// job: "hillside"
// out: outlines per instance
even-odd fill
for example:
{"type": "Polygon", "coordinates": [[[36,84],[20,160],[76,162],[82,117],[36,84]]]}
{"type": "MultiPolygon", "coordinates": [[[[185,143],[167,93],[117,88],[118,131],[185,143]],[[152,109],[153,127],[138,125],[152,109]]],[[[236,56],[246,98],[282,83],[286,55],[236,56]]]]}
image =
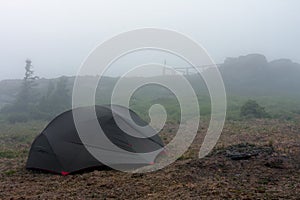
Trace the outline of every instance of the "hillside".
{"type": "Polygon", "coordinates": [[[246,56],[241,56],[237,58],[230,58],[226,59],[224,63],[220,68],[227,90],[229,93],[237,95],[247,95],[251,96],[255,95],[272,96],[282,96],[286,95],[291,96],[295,96],[299,97],[300,95],[298,86],[300,85],[300,64],[292,62],[291,60],[285,59],[281,59],[268,62],[266,58],[262,55],[256,54],[251,54],[246,56]]]}
{"type": "MultiPolygon", "coordinates": [[[[262,55],[256,54],[249,54],[251,55],[242,56],[235,58],[227,58],[224,63],[220,66],[220,71],[222,75],[228,96],[244,96],[248,97],[265,96],[288,98],[296,98],[300,97],[299,89],[300,81],[300,64],[292,62],[291,60],[281,59],[268,62],[266,58],[262,55]]],[[[10,103],[14,100],[22,82],[21,80],[4,80],[0,82],[0,109],[4,105],[10,103]]],[[[108,102],[113,88],[118,78],[105,77],[102,79],[101,86],[97,92],[98,102],[108,102]]],[[[140,91],[140,96],[147,99],[148,97],[154,99],[169,97],[171,94],[164,89],[160,88],[152,88],[158,86],[149,86],[140,91]]],[[[207,95],[206,87],[202,79],[195,75],[186,76],[198,95],[207,95]]],[[[43,78],[36,81],[36,85],[37,95],[42,96],[45,94],[50,83],[55,84],[59,79],[47,79],[43,78]]],[[[86,87],[90,87],[92,80],[98,77],[94,76],[81,77],[85,80],[86,87]]],[[[151,79],[134,77],[126,80],[128,85],[138,82],[142,79],[151,79]]],[[[72,87],[75,77],[66,77],[69,91],[71,92],[72,87]]],[[[160,79],[163,77],[154,77],[153,79],[160,79]]]]}

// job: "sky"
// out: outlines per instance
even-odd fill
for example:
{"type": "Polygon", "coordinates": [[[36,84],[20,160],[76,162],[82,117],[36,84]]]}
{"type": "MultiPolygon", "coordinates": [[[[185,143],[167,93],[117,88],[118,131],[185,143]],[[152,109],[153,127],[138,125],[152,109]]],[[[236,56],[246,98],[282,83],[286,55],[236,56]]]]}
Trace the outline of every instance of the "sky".
{"type": "MultiPolygon", "coordinates": [[[[0,0],[0,80],[7,79],[20,78],[24,77],[24,65],[27,58],[32,60],[36,75],[47,78],[58,77],[62,75],[75,75],[81,64],[87,56],[95,47],[111,37],[120,33],[134,29],[148,27],[172,29],[191,37],[203,46],[217,63],[223,62],[226,57],[235,57],[252,53],[264,54],[268,60],[287,58],[300,63],[300,17],[299,13],[300,1],[296,0],[192,0],[183,1],[179,0],[108,0],[104,1],[78,0],[25,0],[0,0]]],[[[163,56],[155,58],[162,60],[163,56]]]]}

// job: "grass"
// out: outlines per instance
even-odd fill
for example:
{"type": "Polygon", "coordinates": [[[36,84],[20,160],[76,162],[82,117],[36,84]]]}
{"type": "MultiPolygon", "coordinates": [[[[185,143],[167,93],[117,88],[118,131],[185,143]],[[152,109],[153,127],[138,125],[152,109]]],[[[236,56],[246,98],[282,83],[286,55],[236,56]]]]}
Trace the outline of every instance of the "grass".
{"type": "Polygon", "coordinates": [[[0,123],[0,156],[13,156],[12,153],[7,151],[7,149],[11,149],[13,148],[15,150],[16,145],[23,145],[27,146],[31,144],[34,139],[42,130],[47,123],[48,122],[42,121],[28,121],[30,122],[23,123],[19,123],[11,124],[3,122],[0,123]]]}
{"type": "MultiPolygon", "coordinates": [[[[270,97],[256,97],[252,98],[243,96],[228,96],[228,106],[226,119],[233,122],[248,121],[248,119],[241,118],[239,114],[241,105],[249,99],[254,99],[261,105],[265,107],[266,111],[271,114],[271,118],[280,119],[289,122],[293,122],[299,119],[298,117],[300,112],[300,103],[299,99],[292,99],[277,97],[278,98],[270,97]]],[[[29,147],[36,136],[41,132],[48,122],[44,121],[32,120],[27,122],[10,124],[0,118],[0,158],[13,158],[23,153],[15,150],[17,145],[29,147]]],[[[162,99],[153,101],[152,99],[139,97],[139,99],[132,103],[131,108],[147,121],[149,121],[148,111],[153,103],[161,103],[166,109],[168,116],[167,123],[172,124],[177,124],[179,120],[180,114],[179,105],[177,99],[162,99]]],[[[199,106],[201,110],[201,120],[209,121],[210,115],[210,101],[208,96],[198,96],[199,102],[199,106]]],[[[232,133],[238,132],[241,129],[247,130],[248,123],[238,123],[232,127],[232,133]]],[[[264,127],[261,126],[256,128],[263,132],[264,127]]],[[[271,131],[276,131],[277,127],[274,125],[271,131]]],[[[172,133],[173,129],[169,127],[167,131],[172,133]]],[[[268,142],[272,144],[273,140],[268,142]]],[[[187,109],[193,109],[192,107],[187,109]]]]}
{"type": "MultiPolygon", "coordinates": [[[[237,96],[229,95],[227,98],[227,111],[226,120],[245,120],[240,117],[240,109],[247,100],[252,99],[258,102],[258,104],[264,107],[270,118],[288,120],[292,120],[299,115],[300,111],[300,99],[296,98],[260,96],[260,97],[237,96]]],[[[145,121],[150,121],[148,114],[149,109],[154,103],[158,103],[164,106],[167,112],[168,116],[168,122],[177,122],[180,118],[180,107],[178,101],[173,97],[158,100],[154,101],[150,99],[140,97],[138,100],[131,104],[131,108],[141,116],[145,121]]],[[[199,105],[201,117],[208,118],[211,112],[211,104],[209,96],[198,96],[199,105]]],[[[191,107],[187,108],[193,112],[195,108],[191,107]]]]}
{"type": "MultiPolygon", "coordinates": [[[[197,155],[202,141],[202,136],[207,130],[201,129],[194,142],[187,152],[180,157],[175,163],[161,170],[137,176],[125,173],[120,173],[113,170],[101,171],[102,170],[80,174],[76,174],[66,177],[57,176],[24,170],[25,163],[32,140],[43,128],[47,122],[39,121],[33,121],[25,123],[7,124],[1,124],[0,129],[0,170],[1,182],[0,195],[11,199],[26,198],[39,198],[50,199],[54,197],[66,199],[71,197],[88,198],[101,198],[106,197],[127,199],[142,198],[147,194],[153,194],[153,199],[187,199],[192,196],[201,199],[205,199],[209,196],[214,199],[222,198],[229,199],[276,199],[281,198],[292,199],[299,190],[299,168],[294,167],[296,162],[298,146],[291,146],[299,143],[299,123],[292,121],[286,121],[275,119],[250,119],[252,120],[227,121],[219,141],[214,151],[221,152],[234,145],[247,142],[252,143],[260,147],[267,145],[274,147],[276,154],[254,157],[247,161],[234,161],[221,154],[212,154],[204,159],[198,159],[197,155]],[[265,166],[266,161],[278,155],[279,160],[282,156],[287,155],[287,161],[291,163],[292,168],[282,169],[265,166]],[[289,152],[285,153],[284,148],[288,148],[289,152]]],[[[176,124],[167,124],[162,134],[164,140],[170,141],[176,130],[176,124]]],[[[201,125],[206,125],[206,121],[201,125]]]]}
{"type": "Polygon", "coordinates": [[[8,176],[9,176],[13,175],[18,171],[14,170],[8,170],[3,173],[8,176]]]}
{"type": "Polygon", "coordinates": [[[20,156],[18,152],[17,151],[7,150],[2,150],[4,151],[0,151],[0,158],[10,158],[8,159],[19,157],[20,156]]]}
{"type": "MultiPolygon", "coordinates": [[[[17,143],[16,144],[15,142],[15,147],[5,148],[7,149],[1,149],[0,152],[0,158],[5,158],[10,159],[23,157],[27,155],[28,153],[28,148],[21,147],[17,147],[21,145],[17,143]]],[[[29,147],[28,145],[25,147],[29,147]]]]}

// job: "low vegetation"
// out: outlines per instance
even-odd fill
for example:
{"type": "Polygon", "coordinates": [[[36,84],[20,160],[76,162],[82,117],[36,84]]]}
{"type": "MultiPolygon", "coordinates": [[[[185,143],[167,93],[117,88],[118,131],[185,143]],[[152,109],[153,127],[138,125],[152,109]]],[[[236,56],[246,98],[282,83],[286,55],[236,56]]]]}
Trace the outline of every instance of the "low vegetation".
{"type": "Polygon", "coordinates": [[[253,118],[265,118],[269,116],[269,115],[265,110],[265,108],[259,105],[256,101],[252,100],[248,100],[244,105],[242,105],[240,113],[241,118],[242,117],[253,118]]]}
{"type": "MultiPolygon", "coordinates": [[[[198,159],[198,153],[208,127],[211,110],[210,98],[206,88],[203,83],[192,75],[187,77],[198,96],[201,118],[198,133],[192,146],[173,164],[161,170],[152,173],[142,174],[131,174],[123,173],[112,170],[101,170],[75,174],[65,177],[50,174],[28,171],[24,169],[29,150],[34,139],[51,119],[62,112],[71,108],[71,90],[74,77],[63,77],[51,80],[37,78],[31,68],[31,63],[27,61],[24,81],[0,81],[0,199],[62,199],[66,198],[79,199],[95,198],[100,199],[140,199],[144,198],[161,199],[299,199],[297,195],[300,191],[300,124],[300,96],[296,94],[299,89],[299,64],[285,60],[269,62],[262,56],[257,54],[228,59],[220,68],[225,84],[227,92],[227,113],[225,126],[221,136],[214,150],[206,158],[198,159]],[[281,79],[284,65],[284,73],[289,75],[293,81],[281,79]],[[12,85],[13,90],[6,86],[12,85]],[[269,80],[264,79],[268,74],[269,80]]],[[[167,124],[159,134],[166,144],[173,139],[179,126],[180,114],[179,104],[175,96],[168,90],[150,86],[135,92],[130,101],[130,107],[144,119],[149,122],[148,110],[154,104],[160,104],[164,106],[168,115],[167,124]]],[[[117,78],[104,77],[104,85],[98,87],[96,95],[96,104],[110,104],[110,96],[117,78]]],[[[81,77],[86,78],[88,87],[89,80],[96,77],[81,77]]],[[[139,78],[128,79],[129,83],[139,78]]]]}
{"type": "MultiPolygon", "coordinates": [[[[51,174],[25,170],[24,168],[30,145],[36,135],[43,129],[45,121],[9,124],[1,124],[0,129],[1,144],[0,155],[0,199],[10,198],[15,199],[59,199],[64,198],[83,199],[104,199],[109,198],[136,199],[148,197],[154,199],[216,199],[220,198],[231,199],[298,199],[295,194],[299,193],[300,168],[300,151],[299,147],[300,139],[299,131],[300,127],[297,121],[273,119],[257,119],[256,118],[238,121],[227,120],[222,135],[216,147],[210,155],[202,159],[198,159],[198,152],[208,125],[208,121],[201,121],[199,132],[194,142],[187,152],[171,165],[159,171],[143,174],[132,174],[124,173],[113,170],[98,170],[70,175],[65,177],[51,174]]],[[[173,139],[179,124],[172,123],[166,125],[160,134],[166,143],[173,139]]]]}

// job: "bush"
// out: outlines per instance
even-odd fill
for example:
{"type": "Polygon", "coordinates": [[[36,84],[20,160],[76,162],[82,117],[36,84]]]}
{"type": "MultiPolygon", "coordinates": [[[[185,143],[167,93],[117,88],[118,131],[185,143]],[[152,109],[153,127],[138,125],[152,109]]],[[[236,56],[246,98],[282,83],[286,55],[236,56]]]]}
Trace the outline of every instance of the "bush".
{"type": "Polygon", "coordinates": [[[266,112],[264,107],[260,106],[256,101],[252,100],[249,100],[241,107],[240,114],[241,117],[254,118],[264,118],[269,116],[267,112],[266,112]]]}

